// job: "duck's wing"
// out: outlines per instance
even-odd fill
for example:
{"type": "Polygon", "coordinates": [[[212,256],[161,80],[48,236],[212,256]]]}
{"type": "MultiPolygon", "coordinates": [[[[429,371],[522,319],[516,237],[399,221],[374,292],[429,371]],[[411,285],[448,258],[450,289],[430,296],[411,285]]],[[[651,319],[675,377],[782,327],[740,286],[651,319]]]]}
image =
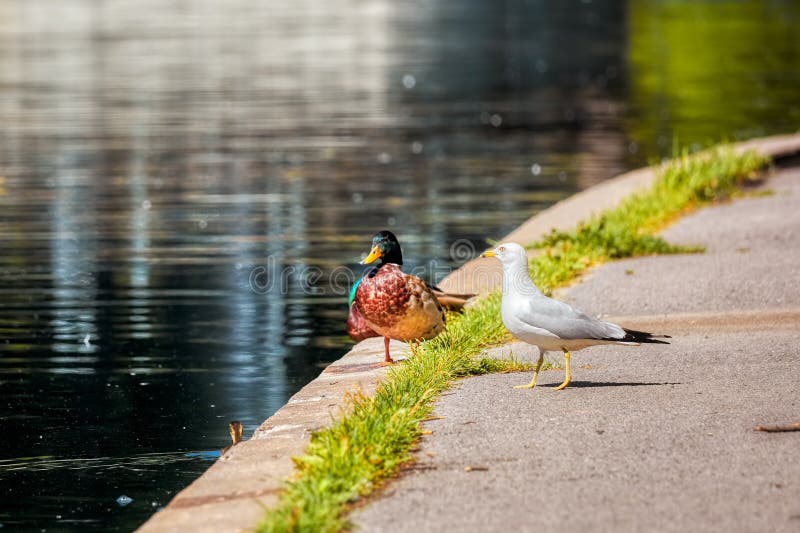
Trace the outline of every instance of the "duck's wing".
{"type": "MultiPolygon", "coordinates": [[[[404,274],[407,286],[410,291],[419,295],[424,294],[426,298],[431,298],[439,306],[444,305],[439,301],[438,297],[437,290],[422,279],[415,275],[411,274],[404,274]]],[[[440,291],[438,291],[441,294],[445,294],[440,291]]]]}
{"type": "Polygon", "coordinates": [[[444,325],[446,318],[444,308],[445,304],[438,299],[434,291],[423,279],[411,274],[405,274],[407,290],[411,294],[415,296],[415,300],[420,311],[429,316],[435,322],[441,321],[444,325]]]}
{"type": "Polygon", "coordinates": [[[522,301],[524,302],[512,311],[523,328],[530,328],[531,332],[541,334],[541,329],[560,339],[569,340],[589,339],[596,340],[622,341],[626,335],[625,330],[618,325],[593,318],[563,302],[544,297],[539,298],[535,297],[522,301]]]}

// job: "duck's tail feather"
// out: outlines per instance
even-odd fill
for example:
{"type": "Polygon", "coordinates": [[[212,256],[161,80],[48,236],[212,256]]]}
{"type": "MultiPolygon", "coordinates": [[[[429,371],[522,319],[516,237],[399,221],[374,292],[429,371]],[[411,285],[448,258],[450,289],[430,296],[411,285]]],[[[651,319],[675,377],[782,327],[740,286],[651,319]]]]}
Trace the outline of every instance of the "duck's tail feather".
{"type": "Polygon", "coordinates": [[[432,286],[431,289],[438,301],[442,306],[454,311],[459,311],[466,305],[469,300],[476,296],[473,294],[455,294],[447,293],[435,286],[432,286]]]}

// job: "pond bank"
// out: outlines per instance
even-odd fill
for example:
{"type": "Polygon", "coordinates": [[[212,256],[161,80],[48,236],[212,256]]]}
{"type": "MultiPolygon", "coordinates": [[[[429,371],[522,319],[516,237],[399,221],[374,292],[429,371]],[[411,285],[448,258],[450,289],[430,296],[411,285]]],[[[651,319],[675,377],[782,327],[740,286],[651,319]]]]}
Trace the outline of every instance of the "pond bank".
{"type": "MultiPolygon", "coordinates": [[[[190,486],[175,497],[171,503],[142,526],[142,531],[169,531],[186,528],[209,531],[253,529],[263,517],[263,508],[272,505],[284,479],[293,471],[292,456],[302,454],[312,431],[326,425],[339,410],[343,396],[357,386],[370,393],[386,369],[375,366],[381,352],[381,340],[372,339],[361,343],[305,387],[258,429],[253,438],[233,448],[190,486]]],[[[652,170],[643,169],[608,181],[572,197],[537,215],[504,239],[532,242],[554,228],[567,229],[591,213],[613,205],[634,190],[647,186],[655,178],[652,170]]],[[[800,148],[800,136],[783,136],[737,144],[737,149],[755,149],[761,153],[775,157],[797,152],[800,148]]],[[[440,284],[451,290],[460,287],[474,287],[475,263],[466,266],[440,284]]],[[[494,286],[493,278],[482,270],[480,288],[487,291],[494,286]]]]}

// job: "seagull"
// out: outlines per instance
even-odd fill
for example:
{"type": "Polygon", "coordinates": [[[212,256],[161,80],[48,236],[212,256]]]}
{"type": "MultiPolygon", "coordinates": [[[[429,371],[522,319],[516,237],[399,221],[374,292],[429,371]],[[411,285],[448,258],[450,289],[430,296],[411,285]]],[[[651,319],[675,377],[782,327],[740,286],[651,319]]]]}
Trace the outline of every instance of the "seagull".
{"type": "Polygon", "coordinates": [[[523,247],[516,243],[511,242],[502,244],[483,253],[480,257],[494,257],[501,262],[503,270],[503,289],[501,307],[502,321],[511,334],[523,341],[538,347],[540,354],[531,382],[514,388],[534,388],[546,351],[563,351],[565,360],[565,379],[555,390],[562,390],[568,386],[571,380],[570,365],[570,352],[595,345],[606,344],[637,346],[643,343],[670,344],[662,339],[670,336],[627,329],[615,324],[593,318],[563,302],[545,296],[534,284],[529,276],[527,255],[523,247]]]}

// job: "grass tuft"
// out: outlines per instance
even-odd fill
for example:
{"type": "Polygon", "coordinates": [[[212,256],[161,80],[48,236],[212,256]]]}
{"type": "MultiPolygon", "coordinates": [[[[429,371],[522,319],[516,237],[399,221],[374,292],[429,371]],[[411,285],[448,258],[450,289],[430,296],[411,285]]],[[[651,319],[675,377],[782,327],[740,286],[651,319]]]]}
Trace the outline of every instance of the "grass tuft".
{"type": "MultiPolygon", "coordinates": [[[[481,375],[495,373],[506,373],[527,371],[536,368],[533,363],[516,360],[512,357],[505,359],[500,359],[488,357],[473,358],[468,367],[467,375],[481,375]]],[[[547,365],[543,364],[542,370],[548,370],[547,365]]]]}
{"type": "MultiPolygon", "coordinates": [[[[412,349],[412,357],[391,369],[371,398],[355,391],[348,396],[345,412],[331,426],[314,433],[304,456],[295,458],[297,474],[287,484],[277,506],[269,511],[257,530],[264,532],[334,532],[347,528],[345,514],[350,504],[361,496],[368,494],[383,480],[395,473],[400,465],[411,459],[410,450],[421,434],[421,422],[430,415],[434,399],[457,378],[469,375],[528,369],[529,365],[513,360],[495,360],[477,357],[484,348],[506,342],[510,337],[500,321],[500,292],[488,296],[458,315],[448,316],[448,329],[439,336],[412,349]]],[[[728,146],[695,155],[683,154],[660,168],[658,179],[650,190],[630,196],[617,207],[593,217],[569,232],[554,232],[533,246],[541,251],[531,263],[531,271],[537,284],[546,291],[564,285],[591,266],[613,259],[642,255],[695,251],[699,248],[675,247],[654,234],[683,214],[702,205],[728,198],[740,184],[753,179],[756,172],[768,164],[768,160],[753,153],[738,155],[728,146]]]]}

